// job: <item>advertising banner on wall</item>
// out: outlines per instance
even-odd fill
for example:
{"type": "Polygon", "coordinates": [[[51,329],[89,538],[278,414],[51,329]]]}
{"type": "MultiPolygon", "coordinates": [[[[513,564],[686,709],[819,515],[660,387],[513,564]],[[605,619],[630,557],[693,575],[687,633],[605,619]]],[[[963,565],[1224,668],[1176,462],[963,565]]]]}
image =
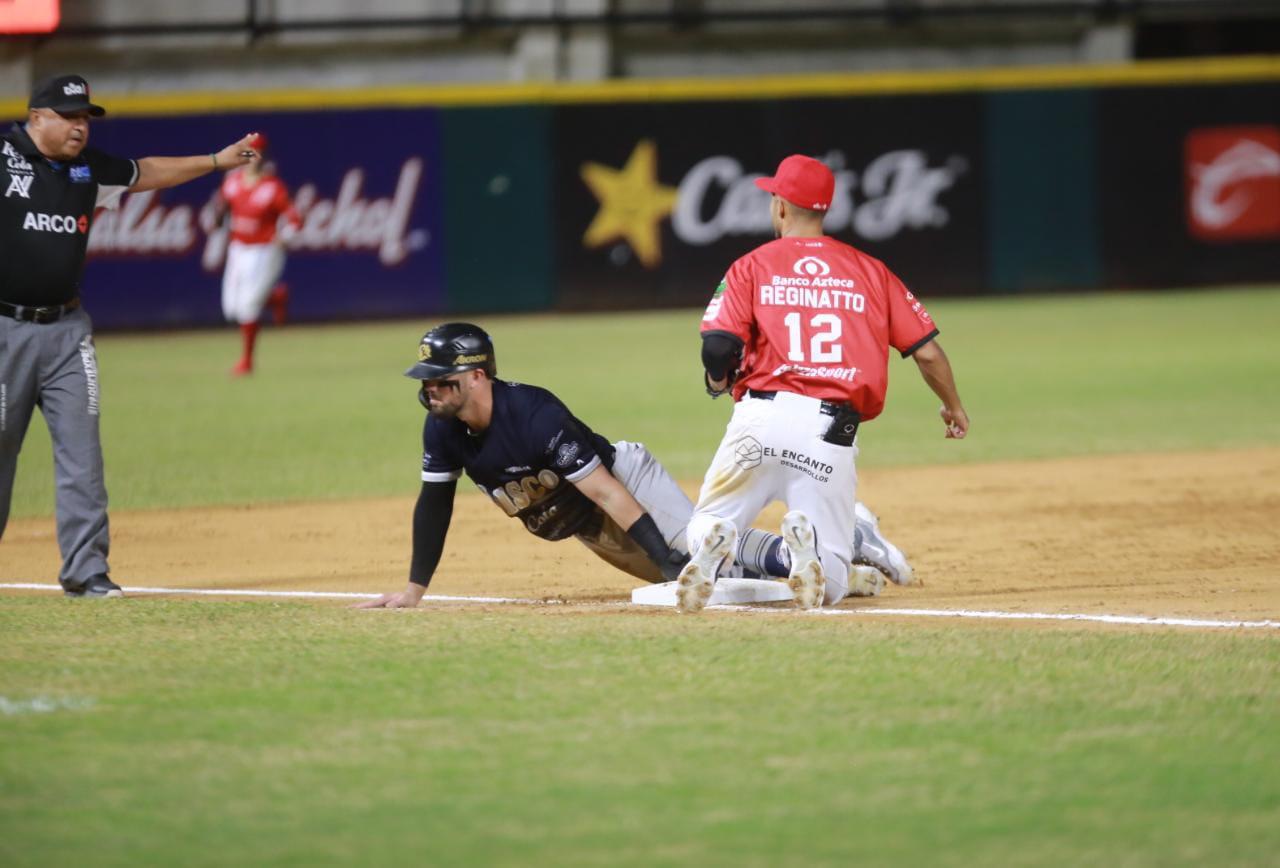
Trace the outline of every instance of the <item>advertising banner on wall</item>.
{"type": "Polygon", "coordinates": [[[568,106],[557,108],[555,120],[557,259],[562,309],[703,304],[733,260],[772,238],[768,197],[752,180],[772,173],[783,156],[799,152],[823,159],[836,172],[836,198],[824,224],[828,234],[880,258],[924,296],[981,291],[985,280],[982,102],[979,95],[913,97],[568,106]]]}
{"type": "MultiPolygon", "coordinates": [[[[433,313],[444,308],[440,151],[437,112],[427,109],[395,111],[346,111],[185,117],[105,119],[93,125],[93,144],[112,153],[130,157],[201,154],[218,149],[252,130],[266,133],[277,174],[287,183],[303,222],[300,230],[281,233],[288,255],[283,278],[290,288],[290,316],[301,321],[433,313]]],[[[216,173],[175,188],[127,195],[117,210],[101,212],[92,229],[82,294],[98,327],[149,327],[210,325],[222,322],[220,288],[227,241],[226,224],[215,219],[215,195],[223,174],[216,173]]]]}
{"type": "Polygon", "coordinates": [[[1280,85],[1119,89],[1098,94],[1100,130],[1099,189],[1106,285],[1165,287],[1280,280],[1280,85]]]}

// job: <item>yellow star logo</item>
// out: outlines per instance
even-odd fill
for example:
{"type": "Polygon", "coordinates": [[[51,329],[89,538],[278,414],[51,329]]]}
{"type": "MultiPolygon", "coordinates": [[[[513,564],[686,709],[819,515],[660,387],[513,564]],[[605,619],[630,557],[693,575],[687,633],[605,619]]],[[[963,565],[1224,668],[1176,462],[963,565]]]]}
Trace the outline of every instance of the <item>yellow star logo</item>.
{"type": "Polygon", "coordinates": [[[624,238],[645,268],[654,268],[662,262],[659,224],[674,208],[678,194],[676,188],[664,186],[657,181],[656,146],[652,139],[639,141],[623,168],[618,169],[591,162],[583,164],[579,173],[600,203],[600,208],[583,237],[584,246],[595,248],[624,238]]]}

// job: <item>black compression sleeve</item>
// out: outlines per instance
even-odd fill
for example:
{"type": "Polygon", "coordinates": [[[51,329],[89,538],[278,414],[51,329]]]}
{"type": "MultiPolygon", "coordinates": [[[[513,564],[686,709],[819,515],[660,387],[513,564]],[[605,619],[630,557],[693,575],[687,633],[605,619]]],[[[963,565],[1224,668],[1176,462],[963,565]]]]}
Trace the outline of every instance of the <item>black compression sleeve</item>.
{"type": "Polygon", "coordinates": [[[424,482],[413,513],[413,549],[409,581],[424,587],[428,586],[441,557],[447,532],[450,523],[457,482],[453,480],[448,482],[424,482]]]}
{"type": "Polygon", "coordinates": [[[628,536],[638,544],[655,564],[662,565],[668,557],[670,550],[661,532],[650,514],[646,512],[627,529],[628,536]]]}
{"type": "Polygon", "coordinates": [[[719,331],[712,331],[703,334],[702,354],[702,363],[710,378],[715,381],[723,380],[739,366],[743,344],[742,340],[735,335],[719,331]]]}

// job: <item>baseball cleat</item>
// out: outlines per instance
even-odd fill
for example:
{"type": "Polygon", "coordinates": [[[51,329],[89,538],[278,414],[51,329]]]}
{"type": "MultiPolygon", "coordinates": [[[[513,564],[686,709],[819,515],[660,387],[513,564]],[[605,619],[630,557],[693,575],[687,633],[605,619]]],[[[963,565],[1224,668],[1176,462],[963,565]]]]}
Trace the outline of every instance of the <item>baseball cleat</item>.
{"type": "Polygon", "coordinates": [[[791,567],[788,583],[796,603],[802,609],[817,609],[823,602],[825,590],[825,578],[816,548],[816,534],[809,519],[800,511],[791,511],[784,516],[781,527],[781,535],[790,555],[791,567]]]}
{"type": "Polygon", "coordinates": [[[877,517],[859,501],[856,505],[855,554],[854,563],[873,566],[896,584],[906,586],[913,582],[913,570],[901,550],[886,539],[880,532],[877,517]]]}
{"type": "Polygon", "coordinates": [[[866,565],[855,565],[850,568],[849,579],[849,590],[847,596],[854,597],[874,597],[879,595],[885,586],[885,576],[877,568],[866,565]]]}
{"type": "Polygon", "coordinates": [[[77,587],[64,589],[65,596],[75,598],[119,598],[124,596],[123,590],[105,575],[98,575],[89,579],[77,587]]]}
{"type": "Polygon", "coordinates": [[[676,602],[678,611],[685,613],[695,613],[702,610],[711,596],[720,566],[733,550],[737,534],[734,525],[726,521],[715,521],[702,538],[697,551],[681,571],[676,581],[676,602]]]}

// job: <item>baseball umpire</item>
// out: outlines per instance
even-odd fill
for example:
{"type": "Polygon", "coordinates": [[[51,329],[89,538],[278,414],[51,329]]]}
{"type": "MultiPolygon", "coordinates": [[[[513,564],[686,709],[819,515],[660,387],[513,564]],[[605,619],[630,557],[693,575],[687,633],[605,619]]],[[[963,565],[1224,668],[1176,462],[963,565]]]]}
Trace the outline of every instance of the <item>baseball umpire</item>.
{"type": "MultiPolygon", "coordinates": [[[[429,412],[424,425],[423,483],[413,515],[413,551],[407,588],[357,606],[361,608],[411,608],[420,602],[440,561],[451,517],[457,482],[463,471],[508,515],[519,519],[530,532],[551,542],[574,536],[603,560],[634,577],[651,582],[674,580],[687,560],[684,537],[694,506],[658,461],[641,444],[625,441],[611,443],[577,418],[554,394],[543,388],[498,379],[493,341],[480,327],[467,323],[447,323],[429,330],[419,342],[419,360],[405,374],[422,382],[419,399],[429,412]]],[[[738,538],[733,555],[738,575],[787,577],[790,568],[780,537],[749,528],[738,538]]],[[[868,511],[858,525],[862,560],[901,584],[911,581],[911,570],[901,552],[879,534],[874,517],[868,511]]],[[[878,575],[851,590],[858,595],[873,595],[883,587],[883,576],[878,575]]]]}
{"type": "Polygon", "coordinates": [[[100,394],[91,320],[81,305],[80,282],[90,230],[97,208],[115,207],[124,192],[169,188],[214,171],[244,165],[256,158],[247,137],[216,152],[195,156],[122,159],[88,147],[90,119],[106,113],[91,101],[89,83],[78,75],[57,75],[38,83],[31,92],[27,119],[0,136],[4,159],[0,171],[0,296],[0,539],[7,521],[18,456],[34,408],[40,407],[50,431],[54,453],[58,541],[64,561],[58,579],[69,597],[116,597],[123,593],[109,578],[107,498],[99,433],[100,394]]]}

